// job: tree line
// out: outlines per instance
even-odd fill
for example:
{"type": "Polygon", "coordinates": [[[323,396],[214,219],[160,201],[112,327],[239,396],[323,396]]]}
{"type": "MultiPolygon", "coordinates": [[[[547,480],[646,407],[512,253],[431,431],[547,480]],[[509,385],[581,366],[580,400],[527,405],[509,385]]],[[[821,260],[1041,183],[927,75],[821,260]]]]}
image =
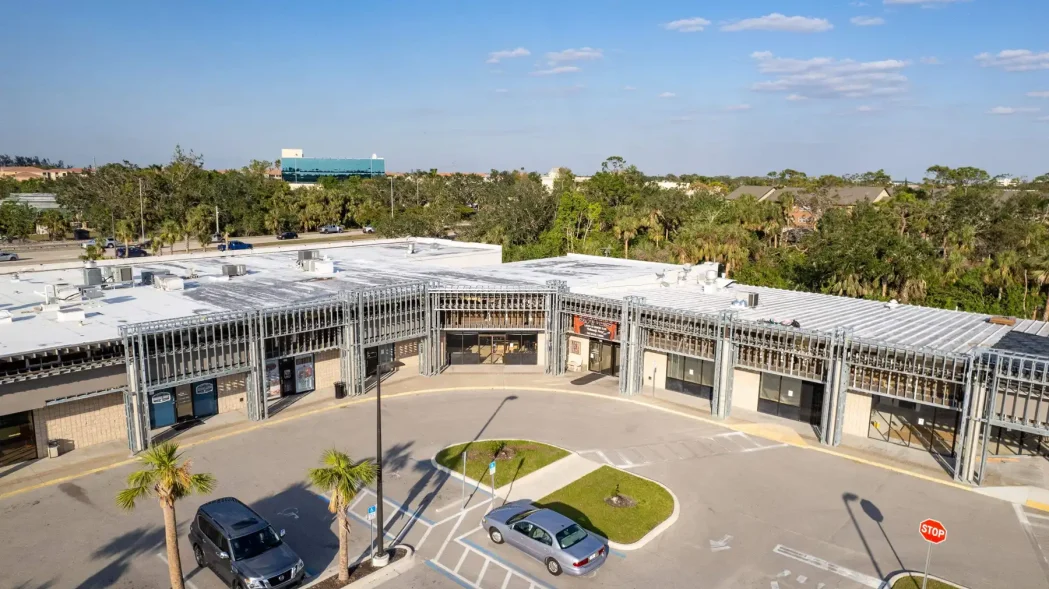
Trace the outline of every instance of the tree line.
{"type": "Polygon", "coordinates": [[[138,241],[144,234],[155,251],[196,238],[206,245],[214,231],[217,207],[219,231],[224,237],[313,230],[323,225],[373,226],[381,236],[458,237],[462,239],[502,245],[506,262],[574,252],[674,263],[720,262],[728,274],[742,283],[1024,317],[1046,317],[1049,288],[1049,174],[1002,189],[996,177],[978,168],[931,166],[923,179],[892,189],[891,199],[845,207],[835,200],[835,188],[861,185],[890,186],[891,178],[882,170],[842,176],[812,176],[790,169],[753,177],[701,176],[648,176],[619,157],[610,157],[588,181],[578,183],[571,171],[563,168],[548,190],[537,173],[493,170],[487,177],[422,170],[399,176],[322,181],[317,187],[293,190],[284,182],[266,175],[270,162],[254,161],[240,170],[214,171],[204,169],[202,156],[177,148],[168,164],[140,167],[128,162],[113,163],[55,180],[0,181],[0,198],[12,192],[54,192],[64,212],[45,211],[40,216],[8,201],[0,203],[0,234],[23,236],[40,224],[58,236],[76,221],[125,241],[138,241]],[[733,188],[748,184],[798,188],[776,202],[724,198],[733,188]],[[796,208],[815,220],[814,228],[796,226],[796,208]],[[676,188],[661,188],[654,180],[676,181],[676,188]]]}

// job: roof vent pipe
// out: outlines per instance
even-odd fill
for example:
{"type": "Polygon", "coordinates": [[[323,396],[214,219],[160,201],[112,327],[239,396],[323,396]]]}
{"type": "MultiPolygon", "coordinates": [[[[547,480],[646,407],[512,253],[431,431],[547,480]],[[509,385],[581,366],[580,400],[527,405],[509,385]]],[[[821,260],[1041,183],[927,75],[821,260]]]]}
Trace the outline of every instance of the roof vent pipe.
{"type": "Polygon", "coordinates": [[[407,251],[407,255],[411,255],[415,253],[415,246],[414,242],[409,242],[408,244],[407,251]]]}

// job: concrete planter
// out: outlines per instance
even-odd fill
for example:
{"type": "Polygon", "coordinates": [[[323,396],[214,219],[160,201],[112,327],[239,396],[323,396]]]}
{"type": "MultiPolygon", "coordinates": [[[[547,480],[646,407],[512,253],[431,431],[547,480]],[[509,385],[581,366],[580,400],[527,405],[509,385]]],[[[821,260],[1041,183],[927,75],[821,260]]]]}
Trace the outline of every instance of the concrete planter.
{"type": "MultiPolygon", "coordinates": [[[[414,566],[414,549],[409,545],[399,544],[389,548],[393,550],[403,550],[407,552],[403,557],[372,573],[367,576],[347,584],[345,587],[351,587],[355,589],[370,589],[399,576],[414,566]]],[[[329,579],[337,574],[334,567],[330,567],[308,583],[301,586],[301,589],[309,588],[329,579]]],[[[367,556],[351,564],[352,566],[371,559],[367,556]]]]}
{"type": "MultiPolygon", "coordinates": [[[[919,571],[902,571],[891,576],[881,585],[880,589],[891,589],[898,580],[911,576],[917,579],[922,579],[923,573],[919,571]]],[[[928,578],[948,585],[960,589],[967,589],[965,586],[959,585],[945,579],[933,575],[929,575],[928,578]]]]}

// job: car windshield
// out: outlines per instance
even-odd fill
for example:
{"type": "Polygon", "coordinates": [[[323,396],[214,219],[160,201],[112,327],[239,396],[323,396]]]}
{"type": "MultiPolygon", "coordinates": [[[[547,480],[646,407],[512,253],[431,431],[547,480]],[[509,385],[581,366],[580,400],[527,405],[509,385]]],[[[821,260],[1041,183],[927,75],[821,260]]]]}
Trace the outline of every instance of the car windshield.
{"type": "Polygon", "coordinates": [[[567,549],[583,540],[588,535],[578,524],[573,524],[556,534],[556,538],[562,549],[567,549]]]}
{"type": "Polygon", "coordinates": [[[512,525],[530,515],[536,511],[538,511],[534,509],[528,510],[514,515],[509,518],[506,522],[507,525],[512,525]]]}
{"type": "Polygon", "coordinates": [[[272,528],[268,527],[250,534],[236,538],[231,540],[231,546],[234,558],[238,560],[250,559],[280,545],[282,541],[272,528]]]}

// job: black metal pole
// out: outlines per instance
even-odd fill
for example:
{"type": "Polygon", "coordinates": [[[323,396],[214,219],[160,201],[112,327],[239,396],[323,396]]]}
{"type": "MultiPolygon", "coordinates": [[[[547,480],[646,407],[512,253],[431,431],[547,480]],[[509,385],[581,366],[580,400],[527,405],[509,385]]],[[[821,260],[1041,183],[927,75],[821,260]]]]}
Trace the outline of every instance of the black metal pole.
{"type": "Polygon", "coordinates": [[[376,492],[377,496],[376,511],[377,526],[376,539],[377,544],[376,557],[381,559],[385,556],[384,545],[383,491],[382,462],[382,454],[383,450],[381,428],[381,380],[382,366],[380,362],[376,369],[376,466],[376,492]]]}

